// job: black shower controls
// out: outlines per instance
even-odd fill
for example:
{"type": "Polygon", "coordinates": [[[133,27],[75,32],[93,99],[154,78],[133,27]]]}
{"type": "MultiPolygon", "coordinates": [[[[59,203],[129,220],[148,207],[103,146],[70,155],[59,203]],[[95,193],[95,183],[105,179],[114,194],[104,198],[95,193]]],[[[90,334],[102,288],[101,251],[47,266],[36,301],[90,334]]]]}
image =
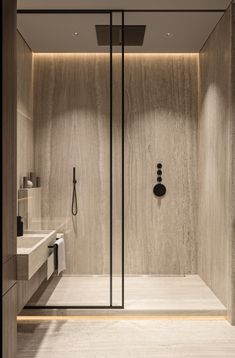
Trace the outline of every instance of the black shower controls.
{"type": "Polygon", "coordinates": [[[162,165],[161,163],[157,163],[157,181],[158,183],[154,185],[153,192],[155,196],[160,197],[164,196],[166,192],[166,187],[161,183],[162,181],[162,165]]]}
{"type": "Polygon", "coordinates": [[[161,175],[162,177],[162,164],[161,163],[157,163],[157,169],[158,167],[157,172],[157,181],[160,182],[162,181],[161,175]]]}
{"type": "Polygon", "coordinates": [[[155,196],[160,197],[164,196],[166,192],[166,188],[163,184],[159,183],[155,185],[153,189],[153,191],[155,195],[155,196]]]}

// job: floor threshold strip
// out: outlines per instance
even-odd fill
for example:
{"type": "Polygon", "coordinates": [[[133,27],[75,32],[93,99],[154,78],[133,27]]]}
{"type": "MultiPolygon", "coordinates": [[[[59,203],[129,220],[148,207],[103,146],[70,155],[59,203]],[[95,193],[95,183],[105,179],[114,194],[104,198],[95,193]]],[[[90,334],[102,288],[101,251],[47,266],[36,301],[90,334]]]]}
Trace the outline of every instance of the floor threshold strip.
{"type": "Polygon", "coordinates": [[[40,322],[51,321],[94,321],[111,320],[115,321],[122,320],[177,320],[208,321],[218,321],[227,320],[227,316],[189,316],[191,315],[183,316],[157,316],[152,315],[152,316],[137,315],[129,316],[125,315],[121,316],[114,315],[114,316],[110,315],[102,316],[95,315],[83,316],[85,315],[77,316],[62,316],[17,316],[17,322],[21,324],[24,323],[40,322]]]}

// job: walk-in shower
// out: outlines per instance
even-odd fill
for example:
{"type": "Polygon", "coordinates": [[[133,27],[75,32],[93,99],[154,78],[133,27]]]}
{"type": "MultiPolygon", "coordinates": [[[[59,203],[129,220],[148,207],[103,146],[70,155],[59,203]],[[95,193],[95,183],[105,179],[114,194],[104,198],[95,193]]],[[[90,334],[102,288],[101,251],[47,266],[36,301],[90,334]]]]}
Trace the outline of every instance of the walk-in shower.
{"type": "MultiPolygon", "coordinates": [[[[46,230],[54,230],[64,235],[66,255],[66,270],[47,279],[43,277],[42,282],[27,304],[27,308],[85,309],[123,309],[135,311],[170,313],[182,312],[224,314],[226,310],[223,295],[217,292],[218,300],[205,277],[201,240],[198,236],[199,178],[198,141],[201,128],[199,104],[204,100],[199,90],[201,84],[200,73],[204,58],[202,46],[223,14],[217,11],[182,12],[178,11],[148,11],[20,10],[18,14],[18,61],[22,66],[31,58],[32,66],[32,109],[33,116],[27,136],[33,136],[30,140],[32,151],[31,166],[40,177],[41,185],[36,201],[40,200],[40,214],[37,218],[38,228],[46,230]],[[191,25],[204,20],[205,24],[200,28],[191,25]],[[185,35],[185,28],[190,34],[185,35]]],[[[18,96],[20,102],[23,83],[30,80],[25,67],[23,71],[18,71],[18,81],[21,85],[18,96]]],[[[19,159],[19,168],[23,160],[19,159]]]]}

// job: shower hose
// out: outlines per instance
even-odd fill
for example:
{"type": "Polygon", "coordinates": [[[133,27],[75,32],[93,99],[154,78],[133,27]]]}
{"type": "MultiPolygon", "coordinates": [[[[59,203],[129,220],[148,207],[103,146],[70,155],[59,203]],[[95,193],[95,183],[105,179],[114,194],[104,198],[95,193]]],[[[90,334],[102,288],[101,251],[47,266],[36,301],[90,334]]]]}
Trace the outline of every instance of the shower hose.
{"type": "Polygon", "coordinates": [[[78,212],[77,197],[76,186],[77,182],[76,177],[76,169],[77,168],[73,167],[73,186],[72,203],[72,215],[75,216],[76,216],[78,212]]]}

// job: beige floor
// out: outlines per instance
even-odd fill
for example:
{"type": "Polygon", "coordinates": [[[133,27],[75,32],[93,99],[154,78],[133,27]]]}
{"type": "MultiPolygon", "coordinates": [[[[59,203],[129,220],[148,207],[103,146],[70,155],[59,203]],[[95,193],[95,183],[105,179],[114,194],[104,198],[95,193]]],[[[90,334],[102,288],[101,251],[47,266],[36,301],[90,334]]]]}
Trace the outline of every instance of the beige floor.
{"type": "MultiPolygon", "coordinates": [[[[191,276],[168,277],[146,276],[133,276],[125,278],[125,312],[130,313],[141,311],[144,313],[153,311],[156,313],[175,313],[182,314],[187,313],[196,314],[205,313],[203,314],[226,315],[226,309],[213,293],[197,275],[189,275],[191,276]]],[[[30,301],[29,305],[51,306],[109,305],[109,281],[107,277],[97,276],[86,276],[84,277],[70,277],[54,278],[49,282],[44,284],[37,292],[30,301]]],[[[114,304],[120,304],[121,291],[120,288],[121,279],[114,279],[114,304]]]]}
{"type": "Polygon", "coordinates": [[[65,321],[29,324],[19,324],[18,329],[18,358],[136,358],[235,358],[235,327],[233,327],[226,321],[174,321],[170,320],[160,321],[142,321],[136,320],[132,321],[87,321],[65,321]]]}

